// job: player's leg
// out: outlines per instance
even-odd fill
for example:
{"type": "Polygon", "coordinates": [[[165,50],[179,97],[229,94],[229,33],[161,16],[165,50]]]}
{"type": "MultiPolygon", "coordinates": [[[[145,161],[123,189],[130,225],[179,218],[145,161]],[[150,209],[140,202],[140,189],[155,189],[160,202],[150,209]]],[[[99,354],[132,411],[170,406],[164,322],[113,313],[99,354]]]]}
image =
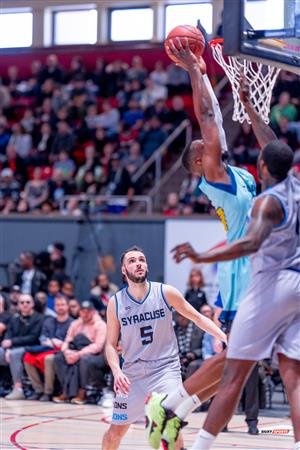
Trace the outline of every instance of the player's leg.
{"type": "Polygon", "coordinates": [[[118,449],[122,439],[124,437],[128,430],[130,426],[130,424],[126,425],[115,425],[113,423],[105,433],[103,437],[102,444],[102,450],[116,450],[118,449]]]}
{"type": "Polygon", "coordinates": [[[283,354],[279,354],[279,363],[280,373],[285,387],[287,392],[287,396],[290,404],[291,410],[291,418],[294,430],[295,441],[300,443],[300,361],[298,360],[289,358],[283,354]]]}

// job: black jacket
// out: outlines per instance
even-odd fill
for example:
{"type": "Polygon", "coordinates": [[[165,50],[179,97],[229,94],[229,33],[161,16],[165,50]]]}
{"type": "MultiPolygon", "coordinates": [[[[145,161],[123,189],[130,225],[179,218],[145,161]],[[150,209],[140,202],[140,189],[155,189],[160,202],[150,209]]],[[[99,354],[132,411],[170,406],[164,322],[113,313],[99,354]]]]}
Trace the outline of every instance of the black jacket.
{"type": "MultiPolygon", "coordinates": [[[[34,297],[37,292],[42,291],[46,292],[47,290],[47,279],[46,275],[42,272],[36,269],[35,268],[33,279],[32,277],[31,286],[31,295],[34,297]]],[[[22,288],[23,281],[22,278],[23,272],[21,272],[17,274],[16,279],[16,284],[22,288]]]]}
{"type": "Polygon", "coordinates": [[[31,316],[22,317],[19,313],[12,317],[7,330],[5,334],[5,339],[10,339],[12,342],[12,347],[20,347],[39,344],[39,337],[41,333],[43,321],[43,316],[35,311],[31,316]]]}

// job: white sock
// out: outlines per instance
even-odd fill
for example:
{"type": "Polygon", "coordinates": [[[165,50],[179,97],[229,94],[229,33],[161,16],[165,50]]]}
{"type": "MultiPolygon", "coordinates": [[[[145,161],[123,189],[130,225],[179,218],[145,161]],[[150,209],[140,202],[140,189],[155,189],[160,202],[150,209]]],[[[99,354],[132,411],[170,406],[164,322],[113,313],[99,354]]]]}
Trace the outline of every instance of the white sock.
{"type": "Polygon", "coordinates": [[[175,411],[176,407],[180,405],[182,402],[190,397],[189,395],[183,386],[180,387],[180,388],[171,394],[167,396],[165,400],[162,401],[162,406],[173,411],[175,411]]]}
{"type": "Polygon", "coordinates": [[[201,405],[201,401],[199,400],[198,396],[194,394],[185,400],[175,409],[175,413],[180,419],[184,420],[190,412],[191,412],[199,406],[201,405]]]}
{"type": "Polygon", "coordinates": [[[295,445],[294,450],[300,450],[300,441],[299,441],[295,443],[295,445]]]}
{"type": "Polygon", "coordinates": [[[209,433],[203,429],[201,429],[197,436],[196,440],[191,448],[191,450],[209,450],[211,447],[213,443],[216,438],[217,437],[209,433]]]}

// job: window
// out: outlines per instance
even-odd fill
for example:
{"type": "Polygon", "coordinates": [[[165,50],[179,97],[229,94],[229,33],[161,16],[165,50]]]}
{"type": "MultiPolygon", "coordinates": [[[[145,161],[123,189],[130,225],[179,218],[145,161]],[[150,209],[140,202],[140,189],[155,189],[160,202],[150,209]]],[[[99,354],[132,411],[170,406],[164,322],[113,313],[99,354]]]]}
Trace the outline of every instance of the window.
{"type": "Polygon", "coordinates": [[[64,11],[58,11],[54,12],[54,44],[57,45],[86,44],[95,44],[97,40],[97,12],[94,8],[90,10],[64,11]]]}
{"type": "Polygon", "coordinates": [[[110,39],[113,41],[128,41],[147,40],[151,40],[153,36],[153,10],[150,8],[132,8],[128,9],[115,9],[111,11],[110,24],[110,39]]]}
{"type": "Polygon", "coordinates": [[[264,30],[280,29],[284,28],[284,12],[285,4],[284,0],[276,0],[275,2],[272,0],[263,0],[258,1],[245,1],[245,14],[246,18],[250,24],[254,29],[259,30],[266,29],[264,30]]]}
{"type": "Polygon", "coordinates": [[[31,12],[13,12],[9,13],[2,9],[0,16],[0,48],[28,47],[32,46],[32,32],[33,20],[31,12]]]}
{"type": "Polygon", "coordinates": [[[196,26],[199,19],[201,23],[205,29],[208,34],[212,34],[212,17],[213,11],[211,3],[191,3],[189,4],[179,4],[166,6],[165,21],[165,36],[175,27],[181,24],[193,25],[196,26]]]}

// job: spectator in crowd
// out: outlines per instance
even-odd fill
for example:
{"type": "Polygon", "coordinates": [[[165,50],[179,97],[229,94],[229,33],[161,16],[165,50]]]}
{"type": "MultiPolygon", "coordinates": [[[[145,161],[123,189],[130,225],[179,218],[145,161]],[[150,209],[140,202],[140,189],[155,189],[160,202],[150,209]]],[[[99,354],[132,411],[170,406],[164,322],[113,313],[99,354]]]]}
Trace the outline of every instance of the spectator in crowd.
{"type": "Polygon", "coordinates": [[[121,161],[121,157],[119,153],[114,153],[111,158],[111,169],[108,176],[107,183],[106,194],[111,195],[130,195],[130,191],[132,191],[132,186],[129,173],[125,167],[124,168],[121,161]]]}
{"type": "Polygon", "coordinates": [[[0,85],[0,110],[5,109],[3,108],[9,107],[10,101],[11,103],[11,98],[10,93],[8,88],[2,85],[0,85]]]}
{"type": "Polygon", "coordinates": [[[167,196],[165,208],[164,206],[163,211],[163,215],[168,216],[176,216],[180,215],[180,210],[179,197],[177,193],[175,192],[169,192],[167,196]]]}
{"type": "Polygon", "coordinates": [[[143,165],[143,164],[145,160],[141,153],[141,147],[138,141],[133,141],[130,146],[128,150],[128,154],[126,155],[122,161],[123,166],[124,166],[131,176],[132,175],[143,165]]]}
{"type": "Polygon", "coordinates": [[[27,173],[26,164],[24,160],[17,154],[16,148],[12,145],[8,145],[6,149],[6,157],[3,162],[3,168],[10,168],[13,172],[15,175],[15,179],[22,184],[27,180],[27,173]]]}
{"type": "Polygon", "coordinates": [[[123,116],[123,120],[125,124],[131,127],[134,127],[137,121],[143,121],[144,117],[144,113],[140,106],[139,102],[135,99],[131,99],[128,104],[128,109],[124,112],[123,116]]]}
{"type": "Polygon", "coordinates": [[[167,121],[168,125],[168,129],[172,131],[179,126],[182,121],[187,119],[188,118],[188,114],[186,113],[183,98],[177,95],[172,98],[171,109],[168,114],[167,121]]]}
{"type": "Polygon", "coordinates": [[[16,285],[12,285],[9,291],[8,297],[9,303],[9,310],[12,315],[16,314],[18,311],[18,303],[21,293],[21,291],[20,286],[16,285]]]}
{"type": "Polygon", "coordinates": [[[41,68],[41,69],[38,75],[38,81],[41,86],[47,79],[51,79],[55,82],[58,83],[62,83],[64,78],[64,74],[62,69],[59,66],[58,59],[56,55],[55,54],[51,54],[47,57],[45,66],[41,68]]]}
{"type": "Polygon", "coordinates": [[[54,389],[55,374],[54,367],[54,356],[56,352],[60,350],[65,339],[70,325],[73,319],[69,315],[69,307],[67,299],[60,295],[56,295],[54,302],[54,309],[57,315],[56,317],[47,317],[44,321],[40,338],[40,346],[33,347],[25,355],[23,360],[25,369],[34,389],[34,393],[28,398],[31,400],[50,401],[53,395],[54,389]],[[40,373],[44,373],[44,384],[41,380],[40,373]]]}
{"type": "Polygon", "coordinates": [[[91,291],[90,293],[93,298],[93,302],[96,308],[100,313],[102,317],[106,317],[106,311],[109,299],[120,289],[115,284],[110,282],[108,275],[104,273],[100,273],[93,282],[91,291]]]}
{"type": "Polygon", "coordinates": [[[49,194],[48,183],[42,177],[41,169],[39,167],[35,167],[33,174],[33,179],[27,182],[25,186],[23,191],[22,198],[28,203],[29,211],[33,211],[41,209],[42,205],[48,198],[49,194]]]}
{"type": "Polygon", "coordinates": [[[55,299],[60,292],[60,288],[61,288],[59,281],[55,280],[56,279],[51,279],[48,283],[48,287],[47,292],[48,296],[47,301],[47,307],[52,310],[55,310],[54,303],[55,303],[55,299]]]}
{"type": "Polygon", "coordinates": [[[16,122],[12,127],[12,133],[8,144],[16,148],[17,153],[20,157],[24,159],[28,158],[30,153],[32,149],[32,138],[30,134],[26,132],[24,128],[21,124],[21,123],[16,122]]]}
{"type": "Polygon", "coordinates": [[[181,367],[183,379],[187,378],[187,373],[189,369],[189,365],[194,361],[201,358],[201,343],[203,335],[203,331],[196,327],[195,324],[180,314],[176,312],[176,318],[174,330],[175,332],[178,344],[181,367]]]}
{"type": "Polygon", "coordinates": [[[167,88],[163,85],[155,84],[153,80],[151,78],[147,78],[145,81],[145,89],[142,91],[141,96],[140,105],[145,109],[155,104],[155,102],[159,99],[166,99],[168,95],[168,93],[167,88]]]}
{"type": "Polygon", "coordinates": [[[70,298],[69,301],[69,311],[70,317],[74,319],[78,319],[80,314],[80,302],[75,298],[70,298]]]}
{"type": "Polygon", "coordinates": [[[37,135],[35,139],[35,148],[38,156],[38,160],[42,162],[43,163],[47,163],[48,161],[48,156],[51,150],[53,142],[53,133],[51,125],[46,122],[41,125],[40,131],[37,135]]]}
{"type": "Polygon", "coordinates": [[[141,145],[143,154],[146,159],[150,157],[167,138],[167,134],[162,128],[162,124],[157,116],[153,116],[145,125],[143,130],[139,137],[139,141],[141,145]]]}
{"type": "Polygon", "coordinates": [[[83,404],[86,400],[86,386],[91,380],[91,374],[95,375],[95,369],[101,370],[105,366],[105,362],[103,354],[104,345],[106,337],[106,324],[100,317],[95,310],[92,302],[84,301],[81,305],[80,314],[80,318],[74,321],[71,325],[69,329],[65,340],[61,347],[61,351],[55,355],[54,362],[55,370],[62,387],[62,393],[59,397],[54,397],[53,401],[60,403],[64,402],[71,398],[71,403],[78,404],[83,404]]]}
{"type": "Polygon", "coordinates": [[[184,94],[188,92],[190,88],[190,82],[189,77],[186,71],[179,66],[178,66],[174,64],[170,64],[167,68],[168,80],[168,84],[167,82],[169,96],[184,94]]]}
{"type": "Polygon", "coordinates": [[[51,317],[56,317],[56,312],[48,307],[48,295],[46,292],[40,291],[35,294],[34,299],[34,305],[35,311],[36,311],[46,317],[50,316],[51,317]]]}
{"type": "MultiPolygon", "coordinates": [[[[221,342],[217,341],[212,336],[207,333],[204,333],[202,344],[202,356],[203,360],[205,360],[210,358],[216,354],[221,352],[223,350],[221,342]]],[[[207,304],[203,304],[200,308],[200,312],[208,318],[212,320],[213,320],[214,315],[214,311],[212,307],[211,306],[207,304]]]]}
{"type": "Polygon", "coordinates": [[[79,192],[84,192],[83,186],[85,174],[89,172],[92,172],[94,179],[97,183],[100,183],[102,179],[103,171],[99,160],[96,154],[96,150],[94,144],[90,144],[85,147],[85,161],[83,165],[81,165],[77,172],[76,177],[76,182],[77,188],[79,192]]]}
{"type": "Polygon", "coordinates": [[[66,280],[63,284],[61,289],[61,293],[68,299],[70,299],[74,298],[74,289],[73,284],[70,280],[66,280]]]}
{"type": "Polygon", "coordinates": [[[69,153],[69,154],[73,151],[75,143],[75,138],[68,123],[62,120],[63,121],[58,122],[57,127],[57,132],[54,138],[52,146],[50,155],[54,161],[56,160],[58,155],[61,151],[65,151],[69,153]]]}
{"type": "MultiPolygon", "coordinates": [[[[7,126],[7,122],[4,116],[0,116],[0,158],[3,158],[6,152],[6,148],[10,139],[11,134],[8,130],[7,126]]],[[[0,108],[1,110],[1,106],[0,108]]]]}
{"type": "Polygon", "coordinates": [[[60,242],[53,242],[55,243],[48,245],[48,250],[50,258],[50,263],[52,264],[55,262],[59,261],[62,268],[65,269],[67,261],[64,253],[65,249],[65,247],[64,243],[60,242]]]}
{"type": "Polygon", "coordinates": [[[106,82],[105,91],[105,97],[111,97],[115,96],[119,89],[123,86],[126,79],[126,72],[128,68],[128,64],[125,63],[119,60],[115,60],[108,64],[105,68],[106,77],[105,78],[106,82]]]}
{"type": "Polygon", "coordinates": [[[71,180],[76,170],[76,166],[74,162],[69,156],[68,152],[64,150],[61,150],[58,155],[58,159],[54,162],[53,169],[56,170],[61,170],[62,173],[65,180],[71,180]]]}
{"type": "Polygon", "coordinates": [[[0,353],[0,365],[9,366],[13,381],[13,391],[5,397],[8,400],[20,400],[25,398],[22,386],[21,378],[23,371],[23,365],[22,361],[26,346],[38,344],[42,327],[43,317],[38,313],[34,311],[34,304],[32,296],[27,294],[22,294],[19,299],[18,303],[19,313],[12,318],[5,333],[5,337],[1,344],[0,353]]]}
{"type": "Polygon", "coordinates": [[[6,168],[1,171],[0,184],[0,209],[3,214],[6,214],[10,212],[15,210],[17,204],[20,197],[20,191],[21,187],[20,184],[14,177],[13,171],[9,168],[6,168]]]}
{"type": "Polygon", "coordinates": [[[280,120],[282,116],[286,117],[291,122],[296,120],[297,116],[297,110],[295,106],[291,102],[290,94],[287,92],[282,92],[279,97],[279,102],[271,108],[271,112],[270,116],[271,118],[271,122],[273,126],[279,126],[280,120]]]}
{"type": "Polygon", "coordinates": [[[239,132],[234,142],[233,147],[232,155],[236,164],[244,164],[252,162],[256,163],[256,160],[258,152],[258,145],[254,134],[251,125],[245,120],[241,125],[239,132]],[[253,156],[253,158],[250,157],[253,156]]]}
{"type": "Polygon", "coordinates": [[[9,302],[6,296],[2,293],[0,293],[0,346],[4,338],[5,333],[8,327],[12,317],[12,313],[10,312],[9,303],[9,302]]]}
{"type": "Polygon", "coordinates": [[[150,74],[149,76],[155,84],[166,86],[168,82],[168,76],[167,72],[164,68],[163,62],[159,60],[155,63],[154,69],[150,74]]]}
{"type": "Polygon", "coordinates": [[[16,280],[16,284],[20,286],[22,294],[29,294],[33,296],[39,291],[46,291],[46,284],[47,280],[45,275],[35,267],[35,257],[33,253],[29,251],[25,251],[20,254],[20,265],[22,270],[17,275],[16,280]]]}
{"type": "Polygon", "coordinates": [[[136,55],[132,58],[131,66],[127,69],[126,74],[127,80],[131,81],[133,80],[137,80],[143,83],[147,75],[147,69],[144,67],[142,58],[140,56],[136,55]]]}
{"type": "Polygon", "coordinates": [[[64,196],[69,195],[73,193],[73,186],[68,181],[64,179],[63,173],[61,169],[55,169],[51,178],[48,182],[49,192],[49,197],[53,204],[58,210],[60,203],[60,202],[64,196]]]}
{"type": "Polygon", "coordinates": [[[297,134],[295,130],[291,129],[289,122],[287,117],[283,116],[282,115],[279,119],[278,127],[275,130],[276,134],[278,138],[279,139],[291,147],[291,149],[295,151],[299,146],[298,141],[297,134]]]}
{"type": "Polygon", "coordinates": [[[106,129],[108,136],[113,136],[118,133],[119,129],[120,114],[117,108],[113,108],[110,102],[108,101],[104,101],[102,107],[103,112],[99,115],[99,121],[98,126],[102,127],[102,128],[106,129]]]}
{"type": "Polygon", "coordinates": [[[185,294],[186,299],[196,310],[200,311],[202,306],[207,304],[207,301],[205,293],[203,289],[204,285],[204,280],[202,272],[199,268],[193,268],[190,272],[188,283],[188,289],[185,294]]]}

